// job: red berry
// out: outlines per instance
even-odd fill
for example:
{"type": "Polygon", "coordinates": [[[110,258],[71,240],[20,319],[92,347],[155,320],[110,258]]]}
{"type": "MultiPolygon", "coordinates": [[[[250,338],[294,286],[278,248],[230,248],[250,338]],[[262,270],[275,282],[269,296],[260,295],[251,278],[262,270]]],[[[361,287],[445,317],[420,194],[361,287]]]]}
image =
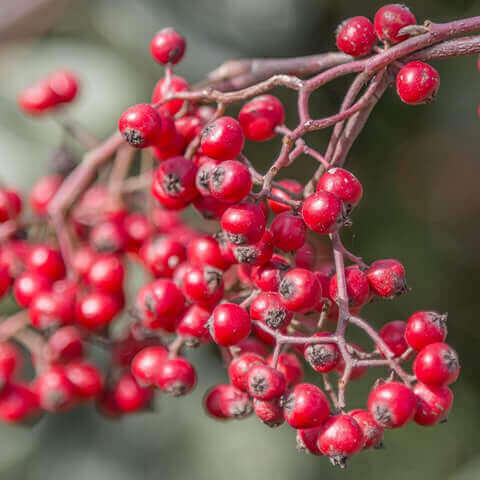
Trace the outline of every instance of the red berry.
{"type": "Polygon", "coordinates": [[[256,398],[253,399],[253,407],[254,411],[257,416],[263,423],[272,428],[279,426],[284,423],[283,408],[281,399],[277,397],[269,400],[264,400],[256,398]]]}
{"type": "Polygon", "coordinates": [[[321,177],[317,185],[316,191],[318,192],[325,191],[334,194],[342,200],[348,206],[347,210],[357,205],[361,200],[363,193],[363,189],[361,184],[357,178],[350,172],[341,168],[332,168],[325,172],[321,177]]]}
{"type": "MultiPolygon", "coordinates": [[[[158,144],[153,147],[153,151],[154,155],[157,160],[162,161],[170,159],[170,158],[180,156],[184,154],[187,146],[186,141],[182,134],[178,132],[174,131],[173,135],[173,139],[167,144],[163,145],[158,144]]],[[[159,112],[163,109],[159,109],[159,112]]]]}
{"type": "Polygon", "coordinates": [[[383,298],[392,298],[408,291],[405,276],[405,269],[401,263],[394,259],[386,259],[373,262],[366,273],[372,292],[383,298]]]}
{"type": "Polygon", "coordinates": [[[67,363],[82,357],[84,352],[84,339],[79,329],[73,326],[64,326],[55,331],[48,340],[48,357],[51,362],[58,363],[67,363]]]}
{"type": "Polygon", "coordinates": [[[338,49],[347,54],[356,57],[367,55],[371,50],[376,41],[376,37],[373,24],[368,18],[361,16],[357,16],[346,20],[338,26],[336,33],[336,42],[338,49]]]}
{"type": "Polygon", "coordinates": [[[28,308],[34,297],[41,292],[50,290],[51,286],[51,282],[49,278],[44,275],[31,271],[26,271],[19,276],[15,281],[13,287],[13,291],[15,299],[19,305],[25,308],[28,308]]]}
{"type": "Polygon", "coordinates": [[[94,261],[89,270],[86,281],[90,286],[103,292],[114,294],[122,290],[125,271],[123,264],[117,256],[109,254],[104,254],[98,256],[94,261]]]}
{"type": "Polygon", "coordinates": [[[98,254],[88,245],[85,245],[78,248],[74,253],[72,261],[74,269],[82,279],[86,278],[91,267],[97,258],[98,254]]]}
{"type": "Polygon", "coordinates": [[[396,82],[397,93],[402,101],[410,105],[415,105],[432,102],[437,94],[440,84],[440,78],[438,72],[431,66],[423,62],[417,61],[413,61],[403,66],[397,75],[396,82]]]}
{"type": "Polygon", "coordinates": [[[21,198],[18,193],[13,190],[5,189],[0,187],[0,224],[8,220],[16,218],[20,214],[22,206],[21,198]]]}
{"type": "Polygon", "coordinates": [[[306,429],[320,426],[328,417],[330,413],[330,407],[327,398],[318,386],[308,383],[300,383],[295,386],[290,394],[285,398],[284,405],[284,414],[285,420],[294,428],[299,429],[306,429]]]}
{"type": "Polygon", "coordinates": [[[156,383],[159,388],[166,393],[173,396],[180,396],[189,393],[196,386],[196,374],[194,368],[188,361],[181,357],[167,359],[161,364],[156,375],[156,383]]]}
{"type": "Polygon", "coordinates": [[[153,232],[153,228],[148,219],[147,216],[142,213],[135,213],[128,214],[123,223],[123,227],[127,240],[126,249],[137,254],[140,248],[147,240],[153,232]]]}
{"type": "Polygon", "coordinates": [[[88,330],[101,330],[109,325],[109,324],[120,310],[119,302],[111,295],[99,291],[95,291],[85,295],[82,299],[79,300],[77,308],[77,322],[88,330]]]}
{"type": "Polygon", "coordinates": [[[364,449],[375,448],[379,448],[382,442],[384,429],[375,421],[372,415],[368,410],[357,409],[349,412],[348,411],[348,415],[355,419],[360,427],[363,433],[364,441],[364,449]]]}
{"type": "Polygon", "coordinates": [[[151,273],[157,277],[171,277],[176,268],[186,260],[186,251],[184,245],[171,236],[157,236],[148,240],[143,246],[140,251],[140,255],[145,265],[151,273]]]}
{"type": "Polygon", "coordinates": [[[280,396],[285,392],[286,386],[286,380],[282,373],[275,369],[265,364],[258,364],[251,367],[247,375],[247,390],[250,395],[261,400],[270,400],[280,396]]]}
{"type": "MultiPolygon", "coordinates": [[[[384,325],[379,331],[379,335],[394,355],[394,357],[399,357],[406,351],[408,347],[407,343],[404,338],[406,325],[406,322],[400,321],[393,321],[384,325]]],[[[377,349],[385,356],[385,352],[382,352],[381,346],[377,345],[377,349]]]]}
{"type": "Polygon", "coordinates": [[[401,427],[410,421],[415,414],[417,406],[417,401],[415,395],[412,390],[402,383],[393,381],[382,384],[374,388],[370,393],[368,400],[368,409],[377,423],[384,428],[388,429],[392,429],[401,427]]]}
{"type": "MultiPolygon", "coordinates": [[[[158,104],[170,96],[180,92],[190,90],[190,85],[183,77],[172,75],[170,79],[170,84],[165,77],[161,78],[155,86],[152,95],[152,104],[158,104]]],[[[167,109],[173,116],[182,108],[184,101],[180,99],[174,99],[161,104],[163,108],[167,109]]]]}
{"type": "Polygon", "coordinates": [[[79,361],[81,362],[71,363],[65,366],[65,373],[68,378],[74,387],[75,393],[76,396],[83,399],[87,399],[95,397],[101,392],[103,385],[103,379],[101,374],[97,367],[91,363],[79,361]]]}
{"type": "Polygon", "coordinates": [[[35,392],[38,396],[38,400],[41,407],[48,412],[57,412],[66,411],[74,405],[76,398],[75,388],[67,376],[64,368],[57,366],[50,368],[36,378],[34,388],[35,392]]]}
{"type": "Polygon", "coordinates": [[[265,344],[256,338],[251,336],[238,343],[236,346],[239,351],[239,354],[247,353],[248,352],[257,354],[264,357],[268,354],[265,344]]]}
{"type": "Polygon", "coordinates": [[[244,105],[240,111],[239,116],[239,122],[245,135],[249,140],[256,141],[263,141],[271,139],[275,136],[275,128],[283,123],[285,119],[285,112],[282,103],[275,97],[271,95],[263,95],[254,98],[244,105]]]}
{"type": "Polygon", "coordinates": [[[220,160],[215,160],[208,157],[200,157],[205,159],[202,163],[198,165],[198,170],[197,170],[195,183],[197,188],[201,195],[208,197],[212,196],[211,195],[210,184],[210,178],[213,171],[216,167],[222,163],[220,160]]]}
{"type": "Polygon", "coordinates": [[[228,385],[217,385],[210,388],[205,394],[203,398],[203,402],[204,408],[206,412],[209,416],[218,420],[224,420],[228,417],[222,412],[221,405],[221,399],[224,391],[225,391],[232,387],[228,385]]]}
{"type": "Polygon", "coordinates": [[[273,255],[271,260],[263,265],[259,266],[253,268],[251,276],[252,280],[257,287],[264,291],[271,292],[276,292],[285,272],[290,268],[286,260],[277,255],[273,255]]]}
{"type": "Polygon", "coordinates": [[[187,299],[207,308],[216,305],[222,298],[224,291],[224,286],[221,272],[214,268],[207,266],[202,266],[190,265],[187,269],[183,277],[182,290],[187,299]]]}
{"type": "Polygon", "coordinates": [[[275,217],[271,225],[270,230],[273,235],[273,242],[276,247],[284,251],[295,251],[302,247],[306,240],[306,227],[301,217],[288,212],[284,212],[275,217]]]}
{"type": "Polygon", "coordinates": [[[177,334],[185,338],[185,343],[189,346],[196,346],[200,343],[211,341],[211,338],[206,324],[210,316],[210,311],[198,305],[193,304],[186,310],[180,319],[176,329],[177,334]]]}
{"type": "Polygon", "coordinates": [[[49,86],[53,91],[57,97],[59,102],[64,103],[68,103],[74,100],[78,92],[79,86],[77,76],[73,72],[66,70],[58,70],[53,72],[49,75],[47,80],[49,86]]]}
{"type": "Polygon", "coordinates": [[[196,210],[201,214],[203,218],[208,219],[219,219],[223,214],[229,205],[219,201],[212,197],[198,196],[193,200],[193,205],[196,210]]]}
{"type": "Polygon", "coordinates": [[[152,389],[140,386],[132,375],[126,372],[119,379],[113,388],[113,394],[116,403],[121,412],[133,412],[141,410],[147,406],[152,397],[152,389]]]}
{"type": "Polygon", "coordinates": [[[37,244],[32,248],[26,260],[26,265],[29,270],[45,276],[53,282],[62,279],[65,274],[65,266],[62,258],[59,252],[46,245],[37,244]]]}
{"type": "Polygon", "coordinates": [[[320,432],[323,427],[314,427],[307,429],[298,429],[296,436],[296,447],[298,451],[303,451],[303,452],[319,456],[323,455],[318,448],[317,441],[320,432]]]}
{"type": "MultiPolygon", "coordinates": [[[[335,343],[313,343],[307,345],[304,351],[304,357],[314,370],[321,373],[328,373],[336,368],[340,358],[341,357],[339,349],[335,343]]],[[[327,332],[320,332],[313,335],[312,338],[319,338],[332,336],[327,332]]]]}
{"type": "Polygon", "coordinates": [[[379,39],[385,42],[393,44],[403,41],[411,37],[407,34],[403,35],[399,34],[399,30],[409,25],[415,25],[416,21],[415,17],[405,5],[399,4],[392,4],[388,5],[385,5],[376,12],[374,20],[375,33],[379,39]]]}
{"type": "MultiPolygon", "coordinates": [[[[301,381],[303,376],[303,370],[302,365],[296,355],[288,353],[283,353],[279,355],[277,364],[276,369],[284,375],[287,385],[287,389],[295,385],[301,381]]],[[[267,360],[270,365],[272,365],[273,357],[274,356],[270,355],[267,360]]]]}
{"type": "Polygon", "coordinates": [[[0,298],[1,298],[7,293],[9,289],[12,284],[12,279],[9,272],[9,268],[8,265],[3,264],[2,265],[0,261],[0,298]]]}
{"type": "Polygon", "coordinates": [[[225,116],[217,119],[205,127],[201,135],[201,148],[205,155],[218,160],[234,160],[241,152],[244,145],[244,135],[238,122],[232,117],[225,116]]]}
{"type": "Polygon", "coordinates": [[[428,345],[433,343],[444,342],[447,335],[447,328],[446,324],[447,318],[447,314],[441,314],[431,311],[418,311],[411,315],[408,320],[405,332],[405,338],[409,346],[413,348],[414,350],[419,351],[428,345]]]}
{"type": "Polygon", "coordinates": [[[290,323],[293,314],[285,307],[278,293],[270,292],[262,292],[255,298],[250,306],[250,315],[253,320],[258,320],[275,330],[284,328],[290,323]]]}
{"type": "Polygon", "coordinates": [[[29,313],[32,326],[38,329],[44,329],[72,323],[75,317],[75,297],[71,295],[60,292],[52,291],[44,291],[39,293],[34,297],[29,306],[29,313]]]}
{"type": "Polygon", "coordinates": [[[272,239],[273,236],[269,230],[265,230],[263,235],[259,242],[249,245],[240,245],[230,244],[229,247],[231,248],[235,261],[241,264],[246,264],[259,266],[268,262],[272,257],[274,250],[272,239]]]}
{"type": "Polygon", "coordinates": [[[315,266],[316,260],[316,249],[310,244],[306,242],[296,253],[294,258],[296,267],[303,268],[311,270],[315,266]]]}
{"type": "Polygon", "coordinates": [[[47,81],[42,81],[26,88],[22,91],[20,93],[17,100],[20,108],[24,113],[31,115],[41,114],[54,107],[59,103],[59,98],[52,89],[47,81]]]}
{"type": "Polygon", "coordinates": [[[158,62],[165,65],[168,64],[176,64],[183,58],[186,47],[186,42],[184,37],[171,28],[164,28],[153,37],[150,46],[150,51],[153,58],[158,62]]]}
{"type": "Polygon", "coordinates": [[[91,231],[89,237],[89,243],[97,252],[106,253],[120,253],[124,251],[127,243],[127,238],[121,224],[115,221],[106,221],[108,222],[101,223],[95,226],[91,231]]]}
{"type": "Polygon", "coordinates": [[[243,391],[247,391],[248,386],[247,383],[247,377],[248,373],[253,366],[259,364],[264,364],[265,362],[264,357],[256,353],[247,352],[242,354],[238,357],[233,359],[230,364],[228,369],[229,379],[233,386],[243,391]]]}
{"type": "Polygon", "coordinates": [[[449,388],[445,386],[429,386],[419,382],[415,386],[413,390],[417,398],[418,405],[414,420],[418,425],[429,426],[434,425],[445,419],[451,408],[453,403],[453,394],[449,388]]]}
{"type": "Polygon", "coordinates": [[[362,430],[356,420],[351,416],[344,414],[340,414],[331,417],[326,421],[319,433],[317,444],[321,453],[329,457],[333,465],[344,467],[347,458],[361,451],[364,445],[364,439],[362,430]]]}
{"type": "Polygon", "coordinates": [[[9,384],[0,397],[0,419],[5,422],[10,423],[27,422],[38,412],[39,408],[37,395],[28,388],[22,385],[13,384],[9,384]]]}
{"type": "Polygon", "coordinates": [[[175,127],[178,133],[180,133],[184,138],[187,144],[200,134],[203,128],[203,124],[201,120],[195,116],[188,114],[184,116],[175,120],[175,127]]]}
{"type": "Polygon", "coordinates": [[[220,409],[225,418],[232,418],[241,419],[252,413],[252,404],[248,394],[238,389],[232,385],[228,385],[220,391],[220,409]]]}
{"type": "Polygon", "coordinates": [[[149,386],[154,386],[156,382],[160,366],[167,358],[168,350],[164,347],[159,345],[157,346],[151,346],[141,349],[134,357],[131,363],[131,372],[140,385],[149,386]]]}
{"type": "Polygon", "coordinates": [[[209,176],[209,190],[212,196],[218,200],[228,203],[236,203],[241,201],[250,193],[252,186],[252,180],[251,175],[247,167],[239,161],[233,160],[228,160],[221,163],[212,170],[209,176]]]}
{"type": "Polygon", "coordinates": [[[413,370],[415,375],[420,382],[424,383],[428,386],[440,386],[449,385],[457,380],[460,368],[458,356],[454,349],[444,343],[439,342],[427,345],[419,352],[415,359],[413,366],[413,370]]]}
{"type": "Polygon", "coordinates": [[[302,207],[302,216],[305,223],[310,229],[318,233],[323,234],[333,233],[343,226],[345,222],[345,210],[342,202],[339,197],[329,192],[321,191],[307,197],[304,201],[302,207]]]}
{"type": "Polygon", "coordinates": [[[222,254],[219,244],[216,239],[210,236],[206,236],[204,237],[199,237],[195,238],[188,244],[187,253],[188,261],[194,265],[207,265],[220,270],[226,270],[230,266],[222,254]]]}
{"type": "Polygon", "coordinates": [[[279,292],[282,302],[286,308],[292,311],[301,313],[310,311],[315,307],[322,295],[321,287],[315,275],[309,270],[299,268],[295,268],[288,271],[284,276],[279,288],[279,292]]]}
{"type": "MultiPolygon", "coordinates": [[[[360,307],[366,303],[370,298],[370,289],[368,280],[366,274],[361,271],[358,266],[354,265],[355,266],[350,266],[345,269],[345,278],[349,303],[350,307],[360,307]]],[[[338,293],[337,276],[336,274],[331,278],[329,292],[330,298],[336,302],[338,301],[338,293]]]]}
{"type": "Polygon", "coordinates": [[[16,373],[21,370],[22,364],[22,358],[21,353],[17,347],[13,343],[7,342],[2,342],[0,345],[0,389],[3,395],[3,389],[16,373]]]}
{"type": "Polygon", "coordinates": [[[251,330],[251,322],[248,312],[243,308],[238,305],[231,303],[224,303],[217,306],[213,311],[209,326],[211,335],[213,339],[218,345],[225,346],[230,346],[235,345],[247,337],[251,330]]]}
{"type": "Polygon", "coordinates": [[[226,234],[229,241],[236,245],[256,243],[261,239],[265,231],[266,221],[265,217],[260,206],[249,203],[240,203],[227,209],[223,214],[221,220],[222,229],[226,234]]]}
{"type": "MultiPolygon", "coordinates": [[[[302,192],[303,188],[302,184],[295,180],[289,179],[279,180],[278,184],[282,186],[291,192],[295,194],[299,194],[302,192]]],[[[291,207],[283,203],[281,203],[271,199],[267,199],[267,203],[271,210],[275,213],[280,213],[291,210],[291,207]]],[[[274,187],[270,190],[272,194],[279,199],[292,200],[292,196],[276,187],[274,187]]]]}

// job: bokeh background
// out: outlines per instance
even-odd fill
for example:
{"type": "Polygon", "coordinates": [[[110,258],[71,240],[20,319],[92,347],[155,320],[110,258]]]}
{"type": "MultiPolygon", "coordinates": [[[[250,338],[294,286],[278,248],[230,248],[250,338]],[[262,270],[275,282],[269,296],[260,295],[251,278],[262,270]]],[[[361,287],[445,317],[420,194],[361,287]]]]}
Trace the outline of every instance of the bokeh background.
{"type": "MultiPolygon", "coordinates": [[[[253,418],[240,422],[218,423],[205,417],[200,406],[204,388],[227,377],[215,353],[207,348],[189,354],[199,366],[199,386],[191,396],[177,400],[160,398],[155,411],[108,423],[87,406],[64,415],[48,416],[32,428],[0,426],[0,479],[27,480],[236,479],[398,479],[474,480],[480,478],[480,410],[479,312],[480,304],[479,193],[480,163],[478,104],[480,100],[480,77],[474,57],[435,62],[442,78],[439,100],[430,106],[408,107],[400,102],[392,89],[385,94],[350,154],[349,166],[364,184],[365,198],[354,214],[354,228],[344,236],[346,244],[368,261],[392,256],[404,262],[412,292],[393,302],[375,303],[364,311],[377,326],[394,319],[406,319],[416,308],[449,311],[449,341],[460,353],[463,373],[454,388],[456,402],[447,424],[425,429],[413,424],[399,431],[385,433],[386,450],[361,454],[350,462],[346,471],[334,470],[326,460],[295,452],[294,431],[285,426],[271,431],[253,418]]],[[[163,70],[149,57],[148,46],[153,33],[166,26],[174,26],[188,38],[188,52],[178,71],[194,82],[228,58],[305,55],[334,49],[334,28],[342,19],[355,15],[373,16],[381,2],[366,0],[193,0],[0,0],[0,178],[26,191],[45,169],[49,153],[61,141],[61,132],[53,120],[29,120],[16,110],[16,92],[55,67],[69,67],[80,73],[83,85],[81,97],[69,112],[101,137],[115,129],[119,114],[131,104],[146,101],[163,70]]],[[[408,3],[420,21],[426,18],[441,21],[480,14],[479,0],[413,0],[408,3]]],[[[311,107],[316,117],[336,110],[348,83],[340,81],[317,94],[311,107]]],[[[248,155],[261,170],[270,163],[277,144],[273,141],[260,147],[248,145],[248,155]]],[[[350,407],[363,407],[372,377],[349,389],[350,407]]],[[[285,175],[306,179],[315,165],[303,157],[285,175]]],[[[295,123],[294,97],[280,90],[278,94],[286,103],[295,123]]],[[[326,133],[311,135],[309,143],[325,149],[326,133]]],[[[0,306],[5,313],[12,305],[0,306]]]]}

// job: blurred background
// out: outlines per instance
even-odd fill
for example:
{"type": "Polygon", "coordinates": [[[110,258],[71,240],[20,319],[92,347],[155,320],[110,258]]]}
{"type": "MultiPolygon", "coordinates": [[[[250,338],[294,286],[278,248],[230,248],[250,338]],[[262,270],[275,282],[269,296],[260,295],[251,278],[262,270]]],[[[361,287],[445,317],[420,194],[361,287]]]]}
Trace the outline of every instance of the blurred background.
{"type": "MultiPolygon", "coordinates": [[[[177,400],[161,397],[155,411],[112,422],[104,420],[91,408],[81,408],[64,415],[47,416],[33,428],[0,426],[0,478],[33,480],[228,479],[260,478],[291,479],[402,479],[471,480],[480,478],[480,410],[479,312],[480,302],[479,195],[480,159],[478,105],[480,101],[480,75],[473,57],[436,61],[442,79],[438,100],[430,106],[408,107],[401,103],[393,90],[387,91],[350,154],[349,167],[362,181],[366,195],[354,215],[354,227],[344,235],[347,246],[370,262],[377,258],[395,257],[406,265],[411,293],[393,302],[379,302],[366,308],[365,315],[377,325],[407,317],[418,308],[449,312],[449,342],[458,350],[462,364],[462,375],[454,387],[455,405],[447,424],[425,429],[414,424],[398,431],[385,433],[386,450],[364,453],[351,460],[346,471],[334,470],[325,459],[296,453],[294,431],[287,426],[271,431],[253,418],[240,422],[218,423],[204,416],[200,403],[204,389],[227,378],[216,355],[206,347],[189,355],[198,365],[199,385],[193,395],[177,400]]],[[[14,102],[18,91],[54,68],[67,67],[79,72],[83,85],[81,97],[71,109],[71,116],[87,124],[100,137],[114,131],[119,114],[131,104],[147,101],[163,69],[150,59],[148,45],[155,31],[167,26],[175,27],[188,38],[187,56],[177,70],[193,83],[228,58],[305,55],[334,49],[334,29],[342,19],[359,14],[372,17],[381,2],[366,0],[171,0],[0,0],[0,179],[25,191],[45,169],[49,153],[61,141],[61,131],[51,119],[31,120],[19,113],[14,102]]],[[[420,23],[426,18],[439,22],[480,14],[478,0],[413,0],[408,3],[420,23]]],[[[348,82],[338,82],[314,96],[311,109],[315,117],[328,115],[337,109],[348,82]]],[[[261,171],[268,167],[278,146],[274,141],[259,146],[248,145],[247,154],[261,171]]],[[[372,376],[349,389],[349,408],[363,407],[372,376]]],[[[302,157],[284,175],[306,180],[315,165],[302,157]]],[[[281,91],[277,92],[289,109],[291,126],[296,124],[294,97],[281,91]]],[[[319,132],[308,141],[323,151],[328,134],[319,132]]]]}

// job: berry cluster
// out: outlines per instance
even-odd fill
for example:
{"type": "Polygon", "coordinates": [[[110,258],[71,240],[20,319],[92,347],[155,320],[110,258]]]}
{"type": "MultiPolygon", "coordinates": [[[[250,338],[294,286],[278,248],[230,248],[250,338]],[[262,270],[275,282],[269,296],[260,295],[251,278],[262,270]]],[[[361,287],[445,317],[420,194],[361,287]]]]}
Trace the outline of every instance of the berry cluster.
{"type": "MultiPolygon", "coordinates": [[[[190,393],[197,383],[196,369],[185,357],[189,348],[209,344],[217,347],[228,369],[228,382],[214,386],[203,396],[206,413],[219,420],[240,419],[252,413],[271,428],[286,422],[297,431],[298,448],[328,458],[341,467],[350,456],[381,445],[384,429],[400,428],[412,420],[425,427],[445,420],[454,399],[449,387],[459,376],[458,354],[446,342],[446,315],[418,310],[406,321],[386,322],[378,332],[359,313],[373,299],[392,299],[408,291],[404,266],[396,259],[377,259],[369,265],[343,247],[340,235],[363,196],[363,186],[352,172],[342,167],[351,144],[377,100],[396,76],[398,96],[408,104],[431,101],[440,81],[435,69],[417,60],[403,64],[401,59],[434,43],[480,27],[478,20],[420,27],[407,7],[389,4],[378,11],[373,24],[363,16],[345,21],[337,31],[337,47],[354,58],[374,52],[365,64],[337,55],[339,64],[304,81],[289,74],[258,80],[261,64],[251,73],[231,62],[210,75],[211,88],[196,90],[171,70],[185,54],[186,40],[171,28],[160,31],[151,42],[152,57],[165,66],[165,74],[153,89],[152,104],[133,105],[119,117],[119,132],[92,148],[70,174],[63,172],[42,177],[31,190],[28,199],[34,216],[23,215],[21,194],[7,187],[0,188],[0,296],[11,291],[21,311],[0,323],[0,419],[22,423],[43,412],[63,412],[84,401],[94,401],[102,415],[116,417],[148,409],[156,390],[175,397],[190,393]],[[337,115],[317,120],[310,118],[308,107],[309,94],[333,78],[351,72],[360,72],[337,115]],[[346,386],[377,366],[388,370],[375,383],[363,409],[346,410],[346,386]],[[263,176],[243,152],[245,142],[263,142],[282,137],[281,151],[263,176]],[[318,169],[306,185],[292,179],[274,180],[279,171],[304,154],[318,160],[318,169]],[[299,91],[299,125],[293,130],[286,127],[283,103],[266,92],[279,85],[299,91]],[[303,137],[307,132],[335,125],[325,156],[308,146],[303,137]],[[131,303],[124,284],[131,263],[142,266],[147,279],[131,303]],[[28,381],[21,373],[22,355],[13,340],[27,346],[36,377],[28,381]],[[371,341],[370,347],[356,345],[347,339],[348,326],[362,329],[371,341]],[[302,381],[304,367],[318,373],[323,387],[302,381]],[[99,364],[91,354],[93,345],[105,349],[107,362],[99,364]],[[224,114],[227,106],[244,101],[237,119],[224,114]],[[188,223],[179,212],[189,208],[199,215],[188,223]],[[141,173],[129,177],[130,166],[139,159],[141,173]],[[233,78],[245,87],[231,91],[226,86],[233,78]],[[412,375],[403,366],[413,360],[412,375]]],[[[28,88],[19,97],[19,106],[30,115],[49,110],[58,103],[72,100],[78,88],[75,76],[58,71],[32,88],[44,92],[37,97],[28,88]]],[[[68,131],[80,142],[93,136],[78,124],[68,131]]]]}

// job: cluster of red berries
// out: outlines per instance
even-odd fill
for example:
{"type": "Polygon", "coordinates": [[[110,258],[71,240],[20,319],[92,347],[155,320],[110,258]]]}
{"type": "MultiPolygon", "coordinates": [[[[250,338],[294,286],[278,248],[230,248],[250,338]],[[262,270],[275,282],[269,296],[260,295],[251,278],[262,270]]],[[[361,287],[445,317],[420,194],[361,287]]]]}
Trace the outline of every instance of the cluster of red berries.
{"type": "MultiPolygon", "coordinates": [[[[151,103],[132,106],[119,117],[119,130],[126,143],[152,154],[157,163],[151,174],[151,188],[139,206],[138,196],[122,194],[101,180],[86,188],[67,216],[67,235],[74,239],[71,259],[48,230],[28,229],[21,217],[23,200],[14,189],[0,188],[0,225],[14,225],[0,249],[0,296],[12,291],[18,306],[25,309],[0,325],[0,338],[12,337],[29,347],[36,375],[32,382],[21,381],[21,354],[11,341],[0,344],[0,419],[13,422],[25,421],[41,411],[60,412],[86,400],[95,401],[101,413],[113,417],[148,409],[156,389],[177,397],[191,392],[198,380],[194,366],[183,356],[184,348],[215,343],[228,367],[229,383],[213,386],[204,397],[206,413],[219,420],[244,418],[253,412],[265,424],[276,427],[286,422],[297,431],[298,447],[308,452],[329,457],[334,464],[343,465],[348,457],[381,444],[384,429],[395,429],[413,420],[421,425],[433,425],[445,419],[454,398],[448,386],[456,380],[460,365],[455,351],[446,344],[446,316],[428,311],[415,312],[407,322],[393,320],[371,335],[374,345],[372,352],[346,341],[335,325],[346,320],[363,321],[355,316],[374,298],[390,299],[407,292],[405,268],[396,259],[381,259],[367,265],[345,250],[336,252],[352,260],[352,265],[338,269],[327,254],[321,238],[339,242],[339,231],[350,224],[349,217],[362,198],[363,186],[351,172],[340,167],[326,169],[309,196],[301,183],[288,178],[274,183],[264,196],[253,191],[264,180],[242,153],[246,141],[265,142],[277,136],[284,126],[285,112],[282,104],[274,95],[259,95],[243,105],[237,119],[181,97],[191,88],[186,80],[172,74],[172,66],[182,59],[186,45],[184,38],[172,29],[164,29],[151,40],[152,58],[166,66],[165,76],[155,86],[151,103]],[[367,407],[346,413],[339,394],[349,380],[360,379],[370,366],[390,366],[393,375],[377,381],[368,398],[367,407]],[[128,260],[142,266],[150,280],[138,290],[134,305],[127,305],[124,284],[128,260]],[[217,233],[209,236],[198,226],[186,224],[178,212],[191,206],[204,218],[215,221],[217,233]],[[322,375],[330,398],[315,384],[303,382],[303,363],[322,375]],[[104,346],[109,356],[104,371],[90,354],[92,345],[104,346]],[[328,381],[331,372],[340,376],[338,398],[328,381]],[[412,375],[405,374],[399,364],[411,360],[416,351],[412,375]],[[123,322],[122,334],[112,326],[123,322]],[[393,380],[399,368],[401,381],[393,380]],[[159,205],[147,201],[151,194],[159,205]]],[[[416,22],[412,14],[403,6],[387,5],[376,13],[374,25],[362,16],[346,21],[336,33],[339,49],[354,56],[369,54],[377,38],[389,45],[407,39],[399,30],[416,22]]],[[[415,62],[402,67],[397,78],[398,95],[407,103],[423,103],[438,89],[438,74],[415,62]]],[[[36,114],[75,97],[77,80],[62,71],[64,97],[58,91],[58,71],[38,86],[56,100],[34,102],[28,88],[19,98],[21,109],[36,114]]],[[[61,174],[44,176],[30,191],[29,202],[37,223],[48,224],[51,203],[65,183],[61,174]]]]}

